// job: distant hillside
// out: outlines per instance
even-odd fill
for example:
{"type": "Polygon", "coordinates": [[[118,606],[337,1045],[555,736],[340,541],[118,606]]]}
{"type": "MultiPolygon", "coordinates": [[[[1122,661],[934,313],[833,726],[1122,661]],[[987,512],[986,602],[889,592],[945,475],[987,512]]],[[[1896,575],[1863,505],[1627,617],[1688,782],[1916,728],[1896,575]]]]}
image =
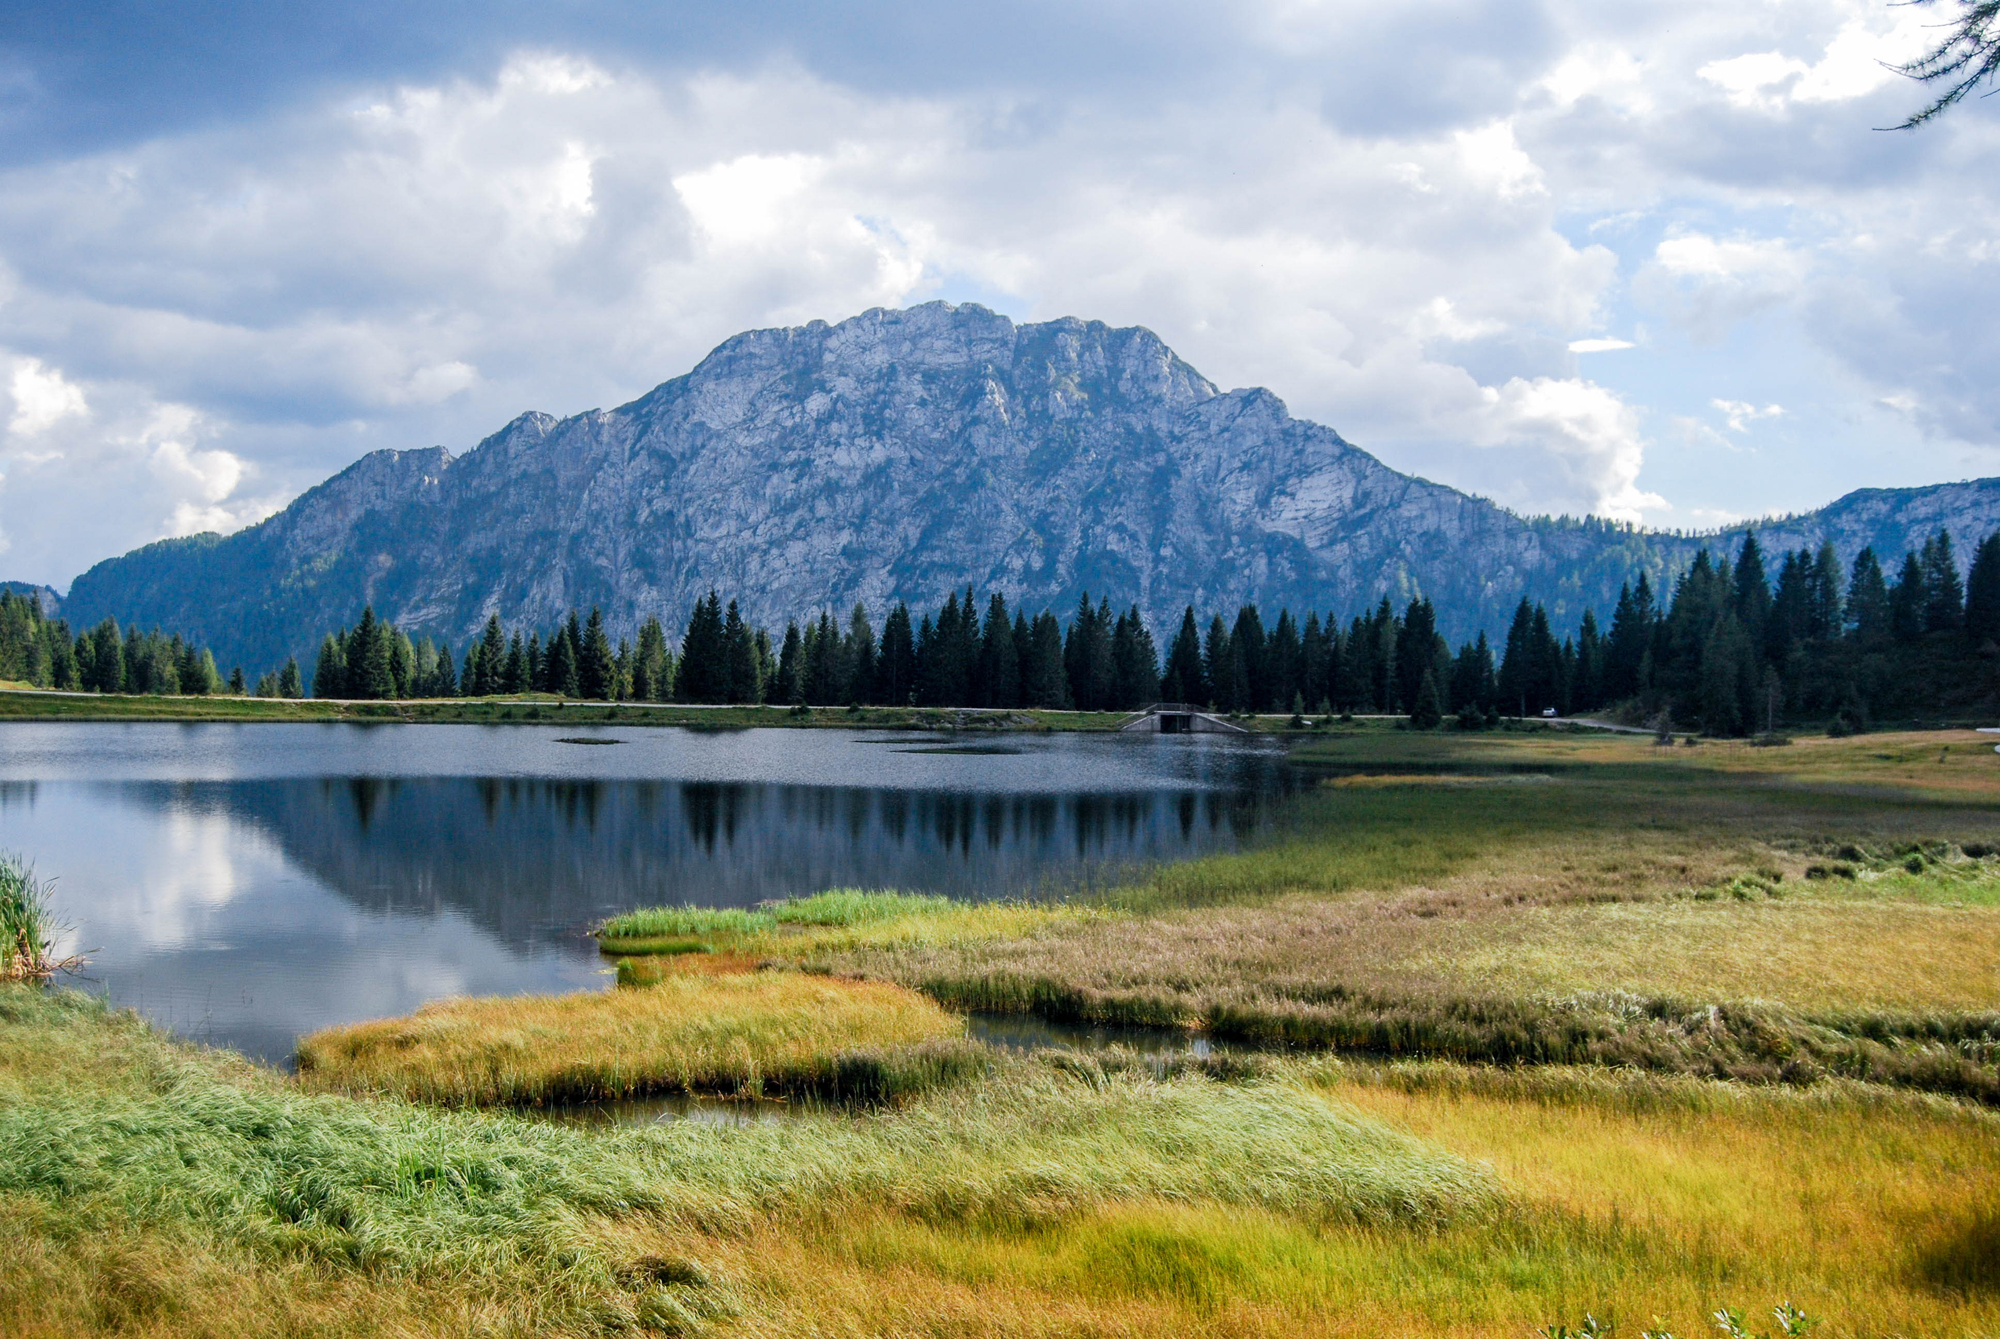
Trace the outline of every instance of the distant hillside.
{"type": "MultiPolygon", "coordinates": [[[[1546,602],[1565,627],[1588,605],[1607,611],[1621,583],[1643,568],[1658,577],[1679,567],[1703,541],[1592,520],[1523,519],[1483,499],[1394,471],[1324,426],[1293,418],[1268,390],[1219,391],[1149,331],[1070,319],[1020,326],[979,306],[936,304],[732,337],[693,369],[627,405],[561,419],[526,413],[460,457],[439,448],[373,453],[249,530],[160,542],[99,564],[74,582],[65,613],[78,626],[106,617],[182,630],[213,647],[223,665],[269,666],[354,618],[365,601],[406,628],[463,642],[489,615],[547,626],[571,608],[602,607],[614,636],[629,635],[650,612],[676,623],[711,585],[741,600],[750,619],[776,624],[824,606],[934,604],[963,584],[1067,612],[1083,591],[1141,607],[1156,630],[1176,621],[1183,605],[1225,610],[1247,600],[1351,614],[1382,598],[1432,597],[1448,636],[1501,630],[1522,593],[1546,602]]],[[[1769,547],[1835,542],[1845,561],[1865,543],[1895,552],[1943,524],[1966,546],[2000,524],[2000,479],[1919,489],[1869,490],[1763,528],[1769,547]]]]}
{"type": "Polygon", "coordinates": [[[0,580],[0,590],[18,595],[38,598],[44,615],[52,618],[61,616],[64,600],[52,587],[35,583],[7,580],[0,580]]]}

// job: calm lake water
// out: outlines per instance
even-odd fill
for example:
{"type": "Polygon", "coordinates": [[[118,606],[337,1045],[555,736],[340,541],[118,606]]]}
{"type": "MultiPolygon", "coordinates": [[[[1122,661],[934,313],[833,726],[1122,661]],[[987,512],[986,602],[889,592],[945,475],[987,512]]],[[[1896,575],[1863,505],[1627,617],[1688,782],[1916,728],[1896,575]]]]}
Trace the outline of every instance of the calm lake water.
{"type": "Polygon", "coordinates": [[[85,985],[188,1035],[282,1064],[302,1031],[405,1012],[442,995],[600,989],[609,978],[585,930],[608,914],[647,904],[741,905],[843,885],[972,896],[1050,895],[1101,884],[1137,866],[1233,848],[1261,826],[1293,783],[1282,753],[1266,742],[1217,736],[911,736],[876,732],[415,725],[125,724],[0,725],[0,848],[23,854],[52,885],[73,946],[91,954],[85,985]]]}

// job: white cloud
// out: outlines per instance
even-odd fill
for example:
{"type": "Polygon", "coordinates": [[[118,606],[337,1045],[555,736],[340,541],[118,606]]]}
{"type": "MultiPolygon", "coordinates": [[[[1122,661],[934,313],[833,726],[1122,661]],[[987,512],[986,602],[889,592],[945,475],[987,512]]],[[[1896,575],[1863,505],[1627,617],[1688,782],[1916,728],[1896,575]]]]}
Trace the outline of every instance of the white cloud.
{"type": "MultiPolygon", "coordinates": [[[[15,543],[8,574],[59,581],[102,555],[187,526],[238,524],[377,446],[468,445],[527,407],[565,413],[620,402],[683,370],[730,333],[941,296],[984,300],[1023,320],[1071,314],[1150,326],[1223,385],[1263,384],[1385,459],[1519,506],[1651,515],[1657,491],[1694,505],[1786,506],[1917,466],[1911,444],[2000,442],[2000,388],[1990,387],[2000,275],[1992,117],[1959,116],[1918,138],[1873,135],[1922,99],[1872,61],[1901,59],[1927,13],[1856,0],[1459,10],[1325,2],[1212,15],[1196,62],[1108,87],[1088,58],[1010,66],[970,50],[961,82],[906,79],[909,33],[881,33],[883,62],[836,77],[789,58],[590,59],[550,44],[417,83],[363,87],[88,154],[50,154],[0,175],[0,369],[14,389],[1,511],[15,543]],[[1772,476],[1662,480],[1688,439],[1669,430],[1649,461],[1640,424],[1713,419],[1716,384],[1754,406],[1782,402],[1814,449],[1764,443],[1772,476]],[[1453,33],[1436,79],[1409,80],[1406,41],[1453,33]],[[141,439],[169,405],[196,414],[188,430],[141,439]],[[1640,343],[1644,359],[1598,359],[1580,380],[1575,359],[1640,343]],[[1711,344],[1727,338],[1731,379],[1715,380],[1711,344]]],[[[1105,18],[1108,51],[1161,25],[1105,18]]]]}
{"type": "Polygon", "coordinates": [[[59,370],[47,368],[36,358],[23,358],[16,362],[11,381],[13,408],[8,431],[19,438],[36,436],[68,417],[88,414],[88,404],[81,389],[68,381],[59,370]]]}
{"type": "Polygon", "coordinates": [[[1747,432],[1750,424],[1761,419],[1781,417],[1785,412],[1781,405],[1768,404],[1761,409],[1751,403],[1718,398],[1711,400],[1712,407],[1721,412],[1729,430],[1740,433],[1747,432]]]}
{"type": "Polygon", "coordinates": [[[1585,511],[1629,521],[1643,520],[1646,512],[1667,508],[1667,500],[1637,486],[1645,450],[1637,413],[1610,390],[1585,380],[1548,378],[1514,379],[1497,388],[1484,388],[1482,395],[1486,409],[1486,442],[1495,445],[1531,444],[1546,453],[1551,468],[1561,473],[1545,485],[1552,493],[1581,495],[1585,511]]]}

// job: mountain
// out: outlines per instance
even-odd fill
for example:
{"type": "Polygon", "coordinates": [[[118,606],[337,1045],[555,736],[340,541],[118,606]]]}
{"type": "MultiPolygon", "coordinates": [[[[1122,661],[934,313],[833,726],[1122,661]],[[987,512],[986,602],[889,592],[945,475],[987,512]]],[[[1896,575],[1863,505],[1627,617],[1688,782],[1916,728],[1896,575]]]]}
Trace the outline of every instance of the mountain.
{"type": "MultiPolygon", "coordinates": [[[[1392,470],[1327,427],[1293,418],[1268,390],[1220,391],[1147,330],[1072,319],[1020,325],[977,305],[934,304],[734,336],[692,369],[629,404],[563,419],[528,412],[459,457],[441,448],[374,452],[255,527],[159,542],[96,565],[72,584],[64,612],[77,628],[105,617],[183,631],[214,647],[220,663],[262,667],[311,650],[325,631],[355,619],[365,601],[404,627],[463,644],[488,615],[546,627],[573,608],[602,607],[613,635],[629,635],[650,612],[676,624],[711,585],[765,624],[865,601],[878,617],[897,598],[932,607],[963,585],[1067,613],[1083,592],[1142,607],[1157,637],[1170,634],[1183,606],[1226,611],[1247,600],[1351,614],[1383,597],[1431,596],[1447,635],[1502,630],[1522,593],[1546,602],[1563,625],[1591,604],[1604,613],[1636,570],[1669,573],[1706,541],[1594,520],[1525,519],[1480,498],[1392,470]]],[[[1767,526],[1769,542],[1789,547],[1833,537],[1845,560],[1865,542],[1901,546],[1944,524],[1967,546],[2000,524],[2000,479],[1925,489],[1872,490],[1767,526]]]]}
{"type": "Polygon", "coordinates": [[[0,590],[17,596],[37,598],[44,616],[56,618],[61,616],[64,602],[61,596],[51,587],[34,583],[10,580],[0,580],[0,590]]]}

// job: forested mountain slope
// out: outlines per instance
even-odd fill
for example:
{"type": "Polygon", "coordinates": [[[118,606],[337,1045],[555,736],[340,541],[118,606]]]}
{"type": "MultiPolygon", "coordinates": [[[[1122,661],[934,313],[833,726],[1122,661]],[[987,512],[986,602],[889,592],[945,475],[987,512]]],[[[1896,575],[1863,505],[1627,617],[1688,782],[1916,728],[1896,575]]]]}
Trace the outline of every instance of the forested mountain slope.
{"type": "MultiPolygon", "coordinates": [[[[1070,319],[1020,326],[979,306],[935,304],[732,337],[687,374],[626,405],[561,419],[526,413],[460,457],[440,448],[373,453],[254,528],[156,543],[99,564],[74,582],[63,613],[78,628],[105,617],[180,630],[230,663],[264,666],[310,650],[368,602],[404,628],[463,642],[495,611],[509,624],[550,624],[571,608],[602,607],[612,636],[629,636],[649,613],[677,625],[710,586],[740,600],[750,621],[777,625],[822,607],[937,602],[949,588],[1000,590],[1018,607],[1070,609],[1083,591],[1140,607],[1155,630],[1170,628],[1186,603],[1206,611],[1246,601],[1350,614],[1378,601],[1428,595],[1448,636],[1502,630],[1522,595],[1544,602],[1562,627],[1591,605],[1606,611],[1629,576],[1681,567],[1700,542],[1601,522],[1521,518],[1483,499],[1394,471],[1324,426],[1297,419],[1267,390],[1219,391],[1149,331],[1070,319]]],[[[1767,528],[1769,550],[1834,539],[1844,561],[1865,543],[1901,550],[1942,525],[1954,530],[1963,553],[2000,522],[2000,479],[1911,490],[1872,490],[1767,528]]]]}

